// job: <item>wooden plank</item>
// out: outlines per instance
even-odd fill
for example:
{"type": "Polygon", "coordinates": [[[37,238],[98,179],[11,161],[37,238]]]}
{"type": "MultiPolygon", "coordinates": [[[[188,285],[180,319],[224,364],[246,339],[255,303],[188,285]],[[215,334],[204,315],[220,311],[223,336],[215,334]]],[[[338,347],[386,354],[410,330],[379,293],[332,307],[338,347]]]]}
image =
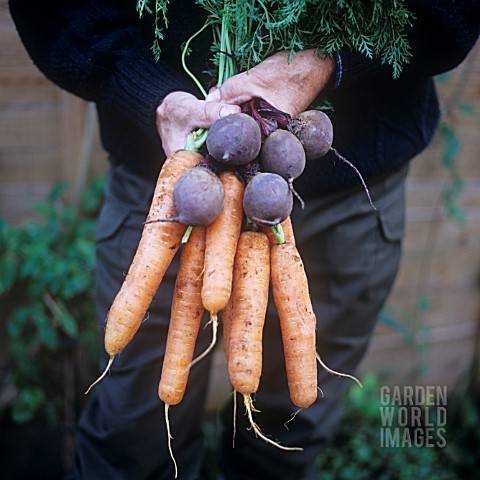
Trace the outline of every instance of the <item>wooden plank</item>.
{"type": "Polygon", "coordinates": [[[469,365],[473,350],[471,337],[467,338],[454,339],[448,342],[430,343],[425,351],[421,351],[418,347],[400,344],[397,348],[383,348],[382,338],[374,337],[368,354],[361,364],[359,370],[360,374],[373,371],[382,374],[382,384],[391,385],[413,384],[424,385],[445,385],[452,390],[457,386],[458,380],[465,372],[469,365]],[[423,371],[419,372],[423,365],[423,371]]]}
{"type": "MultiPolygon", "coordinates": [[[[84,129],[85,102],[61,90],[47,79],[43,75],[35,66],[24,49],[8,11],[7,3],[3,0],[0,3],[0,43],[1,47],[0,64],[0,161],[0,192],[5,208],[0,208],[0,214],[8,214],[12,206],[8,199],[15,197],[15,202],[20,201],[26,190],[20,186],[31,182],[33,190],[48,191],[53,184],[61,180],[69,180],[73,185],[78,176],[78,164],[81,154],[84,129]],[[20,196],[12,195],[11,185],[20,190],[20,196]]],[[[93,139],[91,171],[98,175],[104,173],[107,165],[105,154],[101,148],[97,133],[93,139]]],[[[26,195],[24,201],[28,203],[26,208],[19,208],[18,211],[28,211],[30,196],[26,195]]]]}
{"type": "MultiPolygon", "coordinates": [[[[407,326],[410,319],[415,319],[418,324],[424,323],[428,325],[432,328],[441,327],[453,327],[457,325],[474,325],[477,317],[479,308],[478,287],[474,286],[462,288],[451,288],[447,290],[439,291],[431,291],[417,290],[415,285],[411,285],[411,287],[402,291],[398,289],[392,294],[389,300],[389,306],[386,310],[388,316],[407,326]],[[419,295],[427,295],[429,302],[429,307],[424,311],[420,310],[417,303],[419,295]]],[[[392,333],[392,328],[388,327],[383,327],[380,325],[376,333],[392,333]]]]}
{"type": "Polygon", "coordinates": [[[423,286],[423,291],[447,291],[453,288],[469,288],[477,282],[479,272],[480,260],[480,248],[476,247],[467,249],[448,250],[446,254],[436,254],[429,257],[428,253],[416,255],[412,255],[404,256],[402,265],[394,288],[408,288],[409,285],[416,285],[419,281],[423,286]]]}
{"type": "MultiPolygon", "coordinates": [[[[43,148],[38,147],[27,150],[26,148],[16,149],[0,149],[0,185],[3,189],[11,183],[22,183],[29,182],[36,183],[43,182],[47,185],[50,185],[61,180],[61,169],[59,169],[58,154],[53,155],[54,152],[50,146],[43,148]]],[[[24,200],[28,202],[28,196],[24,200]]]]}
{"type": "Polygon", "coordinates": [[[32,207],[35,202],[44,200],[51,187],[46,182],[38,183],[34,183],[35,179],[30,179],[31,181],[27,183],[11,183],[7,185],[0,185],[0,218],[3,218],[13,225],[21,224],[24,219],[31,218],[33,215],[32,207]]]}
{"type": "Polygon", "coordinates": [[[85,129],[85,121],[86,103],[78,98],[64,91],[58,91],[58,104],[59,108],[58,115],[58,143],[60,147],[60,153],[62,160],[62,177],[73,184],[76,177],[85,129]]]}
{"type": "Polygon", "coordinates": [[[45,110],[13,111],[8,115],[0,115],[0,140],[1,150],[14,147],[25,147],[27,151],[33,148],[51,147],[54,153],[57,149],[58,139],[57,124],[56,126],[57,116],[56,111],[53,109],[49,112],[45,110]]]}

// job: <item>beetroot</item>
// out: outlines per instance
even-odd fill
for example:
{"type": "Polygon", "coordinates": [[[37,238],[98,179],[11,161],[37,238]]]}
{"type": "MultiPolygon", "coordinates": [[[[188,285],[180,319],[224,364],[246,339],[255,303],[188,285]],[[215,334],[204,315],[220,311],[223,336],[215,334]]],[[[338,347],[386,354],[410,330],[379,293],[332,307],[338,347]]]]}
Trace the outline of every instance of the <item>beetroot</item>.
{"type": "Polygon", "coordinates": [[[265,171],[279,174],[288,181],[294,180],[299,177],[305,168],[306,158],[305,151],[301,142],[294,134],[286,130],[277,129],[268,136],[265,140],[261,150],[261,161],[265,171]]]}
{"type": "Polygon", "coordinates": [[[293,187],[293,180],[299,177],[305,168],[306,160],[305,151],[301,142],[294,134],[286,130],[279,129],[271,133],[264,142],[261,152],[261,159],[263,167],[265,171],[278,174],[287,180],[290,189],[300,202],[302,209],[305,205],[303,200],[293,187]]]}
{"type": "Polygon", "coordinates": [[[288,128],[301,142],[305,150],[307,160],[314,160],[322,157],[331,149],[333,141],[333,126],[328,116],[323,112],[319,110],[309,110],[301,113],[289,123],[288,128]]]}
{"type": "Polygon", "coordinates": [[[232,165],[243,165],[251,161],[256,158],[260,151],[261,145],[261,133],[260,128],[256,121],[251,117],[244,113],[239,113],[230,115],[220,118],[210,127],[206,143],[209,154],[217,161],[232,165]]]}
{"type": "Polygon", "coordinates": [[[148,220],[145,224],[160,222],[178,222],[190,226],[206,226],[213,222],[219,215],[223,207],[225,193],[223,185],[216,175],[207,168],[201,166],[186,171],[179,177],[174,187],[173,196],[173,202],[176,213],[175,217],[148,220]]]}
{"type": "Polygon", "coordinates": [[[243,203],[244,212],[249,219],[256,224],[262,226],[273,226],[278,224],[287,218],[291,213],[293,206],[293,199],[291,191],[287,182],[284,178],[277,174],[265,172],[266,173],[259,173],[252,178],[245,189],[243,203]]]}
{"type": "Polygon", "coordinates": [[[144,223],[167,222],[176,222],[191,226],[206,226],[213,222],[219,215],[223,207],[225,193],[223,185],[215,174],[207,168],[200,166],[185,171],[178,179],[174,187],[173,196],[173,202],[176,213],[175,217],[150,220],[144,223]]]}
{"type": "Polygon", "coordinates": [[[216,175],[206,168],[199,167],[188,170],[179,177],[175,185],[173,195],[173,202],[177,214],[176,221],[185,225],[198,226],[204,226],[208,225],[214,221],[222,210],[223,206],[225,192],[222,184],[216,175]]]}

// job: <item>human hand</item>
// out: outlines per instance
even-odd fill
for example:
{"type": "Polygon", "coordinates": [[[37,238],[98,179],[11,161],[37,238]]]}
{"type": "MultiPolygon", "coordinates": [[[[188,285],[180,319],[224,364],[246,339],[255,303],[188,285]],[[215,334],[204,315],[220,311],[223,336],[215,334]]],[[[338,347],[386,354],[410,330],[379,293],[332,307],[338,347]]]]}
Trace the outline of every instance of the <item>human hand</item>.
{"type": "Polygon", "coordinates": [[[229,105],[215,101],[198,100],[194,95],[181,91],[176,91],[167,95],[158,107],[156,111],[156,125],[162,144],[164,151],[167,156],[171,153],[185,147],[187,136],[193,131],[199,128],[208,128],[219,118],[234,113],[240,112],[240,108],[236,105],[229,105]]]}
{"type": "Polygon", "coordinates": [[[206,100],[235,104],[240,104],[254,98],[262,98],[278,109],[287,113],[294,117],[306,109],[328,83],[335,70],[335,62],[333,58],[329,57],[322,58],[317,55],[314,50],[299,51],[288,64],[289,52],[285,51],[277,52],[246,72],[238,74],[228,79],[218,88],[211,91],[206,100]]]}

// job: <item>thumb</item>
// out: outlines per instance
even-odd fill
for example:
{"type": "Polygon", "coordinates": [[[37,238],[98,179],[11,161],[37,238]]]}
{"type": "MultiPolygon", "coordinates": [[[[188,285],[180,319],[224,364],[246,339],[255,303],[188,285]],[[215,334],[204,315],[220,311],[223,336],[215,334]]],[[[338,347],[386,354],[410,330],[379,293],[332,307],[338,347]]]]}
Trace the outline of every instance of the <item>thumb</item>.
{"type": "Polygon", "coordinates": [[[218,102],[204,101],[203,106],[202,118],[201,120],[203,124],[202,127],[207,128],[211,126],[215,121],[222,117],[232,114],[240,112],[240,107],[236,105],[232,105],[224,104],[218,102]]]}
{"type": "Polygon", "coordinates": [[[249,100],[253,97],[250,83],[244,73],[242,73],[228,79],[219,87],[211,90],[206,99],[208,101],[213,101],[231,104],[240,104],[249,100]]]}

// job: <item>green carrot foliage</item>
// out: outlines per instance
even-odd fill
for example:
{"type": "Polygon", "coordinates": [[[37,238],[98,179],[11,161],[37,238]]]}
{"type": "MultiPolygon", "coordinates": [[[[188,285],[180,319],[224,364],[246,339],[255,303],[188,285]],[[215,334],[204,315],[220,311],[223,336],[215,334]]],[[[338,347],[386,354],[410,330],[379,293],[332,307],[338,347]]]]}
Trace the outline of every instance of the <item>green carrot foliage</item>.
{"type": "MultiPolygon", "coordinates": [[[[215,36],[213,51],[217,53],[216,63],[221,73],[225,56],[232,56],[236,71],[244,71],[278,50],[287,50],[293,55],[302,49],[315,48],[319,53],[330,55],[345,49],[359,52],[369,58],[378,58],[383,63],[391,66],[394,78],[398,77],[411,56],[406,30],[414,19],[402,0],[230,0],[196,0],[198,4],[206,10],[207,22],[212,25],[215,36]],[[225,44],[225,38],[229,38],[229,44],[225,44]]],[[[155,0],[155,13],[148,6],[150,0],[138,0],[137,9],[141,15],[146,11],[155,14],[155,42],[152,48],[158,59],[160,52],[160,43],[162,39],[161,20],[165,28],[168,24],[166,15],[168,0],[155,0]]]]}

